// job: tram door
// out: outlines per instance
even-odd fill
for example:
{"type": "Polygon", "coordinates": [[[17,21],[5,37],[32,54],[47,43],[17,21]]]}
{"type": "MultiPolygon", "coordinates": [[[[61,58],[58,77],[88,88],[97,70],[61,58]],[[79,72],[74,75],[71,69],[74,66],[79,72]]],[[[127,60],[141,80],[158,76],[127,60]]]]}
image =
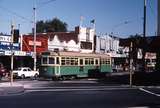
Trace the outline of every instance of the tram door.
{"type": "Polygon", "coordinates": [[[79,71],[82,72],[84,71],[84,67],[83,63],[84,65],[83,58],[80,58],[79,61],[80,66],[79,71]]]}
{"type": "Polygon", "coordinates": [[[60,62],[59,57],[56,57],[55,60],[55,65],[56,63],[55,68],[55,74],[58,76],[60,76],[60,64],[59,60],[60,62]]]}

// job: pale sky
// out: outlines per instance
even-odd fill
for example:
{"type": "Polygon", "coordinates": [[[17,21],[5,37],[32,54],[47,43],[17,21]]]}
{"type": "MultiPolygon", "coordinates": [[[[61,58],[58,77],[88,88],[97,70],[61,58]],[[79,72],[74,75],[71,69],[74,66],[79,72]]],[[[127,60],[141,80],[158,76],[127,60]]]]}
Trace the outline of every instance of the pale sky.
{"type": "MultiPolygon", "coordinates": [[[[110,34],[112,31],[116,36],[123,37],[127,37],[131,35],[140,34],[144,33],[143,32],[143,12],[144,0],[4,0],[0,0],[0,32],[6,33],[10,34],[10,25],[12,21],[13,21],[18,29],[18,25],[20,25],[20,30],[22,34],[31,32],[33,26],[34,25],[30,22],[33,21],[33,10],[34,2],[36,1],[37,11],[37,20],[49,20],[56,17],[65,22],[68,24],[68,30],[74,30],[74,27],[79,25],[80,23],[80,17],[82,16],[84,17],[83,24],[84,27],[91,27],[91,25],[90,21],[95,18],[96,24],[96,33],[99,34],[110,34]]],[[[157,0],[147,0],[147,35],[151,36],[155,35],[156,29],[157,23],[156,25],[157,19],[157,0]]]]}

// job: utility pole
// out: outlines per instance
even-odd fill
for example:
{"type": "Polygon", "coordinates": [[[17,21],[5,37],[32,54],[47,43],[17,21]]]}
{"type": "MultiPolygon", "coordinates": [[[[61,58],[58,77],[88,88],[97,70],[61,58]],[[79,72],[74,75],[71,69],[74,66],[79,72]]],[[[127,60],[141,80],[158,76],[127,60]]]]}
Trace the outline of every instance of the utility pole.
{"type": "Polygon", "coordinates": [[[130,51],[130,62],[128,63],[130,63],[129,67],[130,79],[130,87],[132,87],[132,84],[133,80],[132,82],[133,77],[132,79],[133,71],[133,42],[131,40],[129,51],[130,49],[129,53],[130,51]]]}
{"type": "Polygon", "coordinates": [[[13,45],[13,40],[14,30],[14,26],[12,22],[11,27],[11,65],[10,78],[10,84],[12,87],[13,83],[13,62],[14,58],[13,45]]]}
{"type": "MultiPolygon", "coordinates": [[[[157,1],[157,36],[160,36],[160,1],[158,0],[157,1]]],[[[156,53],[156,59],[157,57],[156,62],[156,67],[155,65],[156,71],[160,71],[160,65],[159,67],[160,63],[160,53],[159,49],[156,53]]]]}
{"type": "Polygon", "coordinates": [[[33,53],[34,61],[34,71],[36,71],[36,64],[37,60],[36,55],[36,2],[35,5],[33,9],[34,15],[34,55],[33,53]]]}
{"type": "MultiPolygon", "coordinates": [[[[34,34],[34,52],[33,56],[34,60],[34,71],[36,71],[36,66],[37,58],[36,54],[37,56],[36,49],[36,20],[37,22],[36,18],[37,14],[36,13],[37,6],[36,5],[36,0],[34,0],[34,5],[33,9],[34,17],[34,23],[33,21],[34,25],[34,32],[33,30],[34,34]]],[[[51,0],[47,2],[42,2],[44,3],[40,6],[45,5],[51,2],[55,1],[57,0],[51,0]]]]}
{"type": "Polygon", "coordinates": [[[158,3],[157,8],[157,36],[160,36],[160,1],[158,0],[156,1],[158,2],[157,5],[158,3]]]}
{"type": "Polygon", "coordinates": [[[145,72],[145,62],[146,48],[146,43],[147,45],[146,40],[146,0],[144,0],[144,18],[143,22],[144,20],[143,25],[143,44],[142,57],[142,72],[145,72]]]}

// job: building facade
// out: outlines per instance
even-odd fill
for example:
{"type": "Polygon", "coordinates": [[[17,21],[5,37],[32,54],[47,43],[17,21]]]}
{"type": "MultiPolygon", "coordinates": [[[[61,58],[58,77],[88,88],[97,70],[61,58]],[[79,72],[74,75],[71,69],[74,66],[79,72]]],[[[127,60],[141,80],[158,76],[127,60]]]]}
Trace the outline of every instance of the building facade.
{"type": "Polygon", "coordinates": [[[96,37],[95,50],[96,53],[107,54],[111,56],[112,58],[112,68],[117,71],[123,70],[121,71],[128,70],[127,67],[127,63],[126,65],[128,56],[127,54],[129,54],[124,52],[129,51],[126,48],[119,46],[120,38],[114,36],[108,35],[100,35],[102,36],[98,36],[96,37]]]}
{"type": "MultiPolygon", "coordinates": [[[[94,39],[95,33],[94,29],[89,28],[75,27],[75,31],[67,32],[60,32],[42,33],[37,33],[36,38],[36,52],[39,53],[43,52],[44,51],[56,51],[54,50],[63,51],[70,51],[86,53],[92,53],[94,50],[94,39]]],[[[33,43],[34,37],[33,39],[33,34],[29,34],[27,35],[23,35],[22,38],[22,51],[31,52],[33,52],[33,43]]]]}
{"type": "Polygon", "coordinates": [[[96,37],[95,50],[96,53],[106,53],[112,55],[113,57],[116,56],[121,57],[119,56],[127,56],[125,55],[124,55],[125,49],[124,47],[119,46],[120,38],[114,36],[108,35],[100,35],[102,36],[98,36],[96,37]]]}
{"type": "Polygon", "coordinates": [[[69,32],[60,32],[48,33],[48,49],[49,51],[58,50],[63,51],[63,50],[67,51],[71,51],[87,53],[92,53],[94,50],[94,39],[95,33],[94,29],[88,28],[79,27],[75,27],[75,31],[69,32]]]}

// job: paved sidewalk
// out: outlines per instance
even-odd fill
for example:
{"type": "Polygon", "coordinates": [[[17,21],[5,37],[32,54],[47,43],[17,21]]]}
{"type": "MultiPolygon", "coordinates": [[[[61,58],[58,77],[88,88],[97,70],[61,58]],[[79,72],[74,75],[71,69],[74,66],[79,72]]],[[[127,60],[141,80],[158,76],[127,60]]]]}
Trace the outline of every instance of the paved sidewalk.
{"type": "Polygon", "coordinates": [[[13,95],[21,93],[25,92],[24,91],[24,86],[18,83],[13,82],[11,86],[11,83],[9,82],[3,82],[5,83],[0,83],[0,96],[4,96],[13,95]]]}

